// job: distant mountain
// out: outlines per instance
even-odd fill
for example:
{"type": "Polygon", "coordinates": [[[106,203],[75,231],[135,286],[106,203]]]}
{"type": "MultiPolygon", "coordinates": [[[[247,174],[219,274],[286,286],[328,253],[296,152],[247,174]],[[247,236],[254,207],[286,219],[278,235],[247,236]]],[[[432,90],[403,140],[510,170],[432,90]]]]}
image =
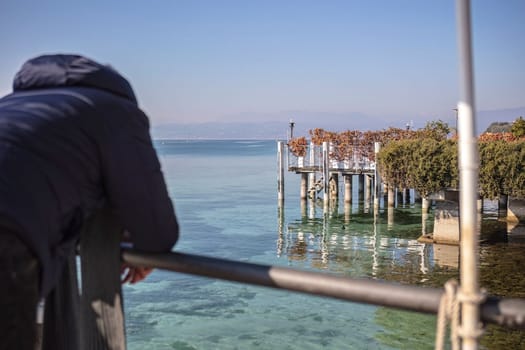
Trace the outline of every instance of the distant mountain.
{"type": "MultiPolygon", "coordinates": [[[[156,139],[286,139],[290,132],[290,118],[294,119],[294,136],[307,136],[310,129],[321,128],[332,131],[357,130],[382,130],[391,126],[404,128],[406,124],[406,119],[400,118],[383,118],[373,117],[360,113],[336,114],[330,113],[296,112],[287,112],[281,114],[268,116],[268,122],[251,121],[250,115],[243,116],[245,121],[196,123],[170,123],[151,126],[152,137],[156,139]]],[[[489,125],[494,122],[511,122],[520,116],[525,116],[525,107],[484,111],[477,112],[477,133],[479,134],[486,130],[489,125]]],[[[430,118],[427,120],[418,120],[418,125],[414,125],[415,128],[423,127],[430,118]]]]}
{"type": "Polygon", "coordinates": [[[264,123],[260,122],[212,122],[208,123],[173,123],[158,125],[151,128],[152,137],[156,139],[286,139],[288,127],[287,123],[273,122],[264,123]]]}
{"type": "MultiPolygon", "coordinates": [[[[286,139],[290,132],[290,116],[292,116],[294,121],[294,136],[304,136],[308,135],[308,130],[316,128],[323,128],[327,130],[339,131],[351,129],[358,129],[367,130],[373,127],[369,125],[389,125],[383,121],[369,122],[373,119],[357,113],[346,114],[290,112],[285,114],[267,116],[268,121],[255,121],[247,115],[243,119],[247,121],[227,122],[187,123],[171,123],[159,125],[154,125],[151,129],[152,138],[193,139],[197,138],[208,139],[286,139]]],[[[262,116],[256,116],[259,120],[262,116]]]]}

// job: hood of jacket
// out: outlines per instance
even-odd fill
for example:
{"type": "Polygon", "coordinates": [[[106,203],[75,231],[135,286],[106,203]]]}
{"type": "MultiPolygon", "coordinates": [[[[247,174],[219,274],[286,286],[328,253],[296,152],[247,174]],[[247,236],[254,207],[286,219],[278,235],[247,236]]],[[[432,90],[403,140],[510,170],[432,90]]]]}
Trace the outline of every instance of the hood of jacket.
{"type": "Polygon", "coordinates": [[[13,87],[14,92],[19,91],[58,87],[79,86],[101,89],[125,98],[137,104],[136,98],[132,88],[128,81],[110,66],[103,65],[80,55],[62,54],[44,55],[26,61],[14,78],[13,87]]]}

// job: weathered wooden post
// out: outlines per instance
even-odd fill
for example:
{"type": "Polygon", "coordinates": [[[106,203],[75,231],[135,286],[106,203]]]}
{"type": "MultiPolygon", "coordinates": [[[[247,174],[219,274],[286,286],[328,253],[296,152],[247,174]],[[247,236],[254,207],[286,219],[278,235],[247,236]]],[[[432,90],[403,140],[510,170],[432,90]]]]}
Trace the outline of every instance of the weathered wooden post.
{"type": "Polygon", "coordinates": [[[410,200],[410,193],[408,188],[403,188],[402,191],[402,202],[403,206],[409,204],[410,200]]]}
{"type": "Polygon", "coordinates": [[[277,166],[278,170],[278,177],[277,181],[278,195],[278,205],[282,206],[284,203],[284,167],[285,163],[284,152],[284,142],[279,140],[277,144],[278,162],[277,166]]]}
{"type": "Polygon", "coordinates": [[[392,230],[394,226],[394,208],[393,206],[389,206],[387,209],[387,230],[392,230]]]}
{"type": "Polygon", "coordinates": [[[427,234],[430,232],[427,232],[427,223],[428,217],[429,215],[427,211],[426,213],[422,213],[421,218],[421,229],[422,235],[423,237],[427,237],[427,234]]]}
{"type": "Polygon", "coordinates": [[[358,197],[359,199],[364,198],[365,187],[364,184],[364,179],[365,175],[361,173],[362,174],[357,175],[358,179],[358,191],[359,193],[358,197]]]}
{"type": "Polygon", "coordinates": [[[82,314],[81,323],[83,336],[81,349],[95,349],[122,350],[126,348],[123,305],[120,276],[121,263],[120,254],[120,245],[123,229],[116,220],[112,212],[108,210],[103,210],[96,214],[84,229],[81,239],[80,249],[82,278],[81,310],[82,314]]]}
{"type": "Polygon", "coordinates": [[[430,201],[428,197],[422,197],[422,203],[421,205],[422,213],[428,213],[430,206],[430,201]]]}
{"type": "Polygon", "coordinates": [[[388,199],[387,197],[387,206],[390,207],[394,207],[395,205],[395,188],[393,185],[389,184],[387,186],[388,199]]]}
{"type": "Polygon", "coordinates": [[[310,219],[314,219],[316,214],[316,208],[315,201],[316,203],[316,199],[315,196],[312,200],[311,198],[309,203],[308,210],[308,218],[310,219]]]}
{"type": "Polygon", "coordinates": [[[364,174],[364,202],[367,203],[370,201],[371,185],[371,178],[366,174],[364,174]]]}
{"type": "Polygon", "coordinates": [[[345,174],[344,177],[344,190],[345,188],[344,201],[346,203],[351,203],[352,199],[352,181],[353,175],[351,174],[345,174]]]}
{"type": "Polygon", "coordinates": [[[80,242],[81,280],[80,289],[77,283],[76,257],[73,251],[69,257],[58,285],[46,299],[45,307],[42,346],[43,350],[87,349],[92,350],[122,350],[126,348],[120,276],[120,245],[122,233],[120,225],[116,222],[112,213],[107,209],[103,209],[94,214],[84,226],[80,242]]]}
{"type": "Polygon", "coordinates": [[[508,195],[504,194],[500,194],[498,197],[498,216],[501,217],[505,217],[507,216],[508,202],[508,195]]]}
{"type": "Polygon", "coordinates": [[[301,217],[305,218],[306,216],[307,218],[307,200],[305,199],[300,201],[300,205],[301,217]]]}
{"type": "Polygon", "coordinates": [[[307,213],[307,203],[308,183],[308,173],[303,172],[302,174],[301,172],[300,194],[300,201],[301,215],[302,217],[306,217],[307,213]]]}
{"type": "Polygon", "coordinates": [[[334,172],[335,173],[331,173],[330,178],[330,189],[331,193],[330,194],[330,198],[336,201],[338,200],[339,188],[339,174],[334,172]]]}
{"type": "Polygon", "coordinates": [[[300,195],[301,202],[306,201],[307,197],[308,187],[308,173],[302,172],[304,173],[301,173],[300,195]]]}
{"type": "Polygon", "coordinates": [[[351,217],[351,203],[349,202],[345,202],[344,205],[344,220],[347,225],[350,221],[351,217]]]}

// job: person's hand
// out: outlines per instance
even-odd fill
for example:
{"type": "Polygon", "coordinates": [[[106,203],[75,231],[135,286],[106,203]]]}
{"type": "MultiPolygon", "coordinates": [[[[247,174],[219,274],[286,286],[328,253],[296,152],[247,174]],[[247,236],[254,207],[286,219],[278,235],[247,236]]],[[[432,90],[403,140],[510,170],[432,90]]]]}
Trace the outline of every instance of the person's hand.
{"type": "Polygon", "coordinates": [[[121,267],[121,283],[123,284],[127,283],[134,284],[143,280],[153,271],[153,268],[143,267],[138,267],[128,266],[127,264],[123,263],[121,267]]]}

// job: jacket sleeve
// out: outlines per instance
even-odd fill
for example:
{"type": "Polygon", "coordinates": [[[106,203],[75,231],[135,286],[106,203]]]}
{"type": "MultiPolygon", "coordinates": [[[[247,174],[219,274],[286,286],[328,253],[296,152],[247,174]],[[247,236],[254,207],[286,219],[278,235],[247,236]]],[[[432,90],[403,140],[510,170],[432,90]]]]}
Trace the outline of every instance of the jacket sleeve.
{"type": "Polygon", "coordinates": [[[154,252],[169,252],[179,237],[179,230],[173,205],[168,193],[161,168],[149,134],[149,123],[147,117],[139,110],[131,110],[123,121],[114,125],[119,129],[114,132],[108,132],[107,149],[103,150],[104,167],[103,180],[109,203],[124,226],[129,231],[133,245],[137,249],[154,252]]]}

